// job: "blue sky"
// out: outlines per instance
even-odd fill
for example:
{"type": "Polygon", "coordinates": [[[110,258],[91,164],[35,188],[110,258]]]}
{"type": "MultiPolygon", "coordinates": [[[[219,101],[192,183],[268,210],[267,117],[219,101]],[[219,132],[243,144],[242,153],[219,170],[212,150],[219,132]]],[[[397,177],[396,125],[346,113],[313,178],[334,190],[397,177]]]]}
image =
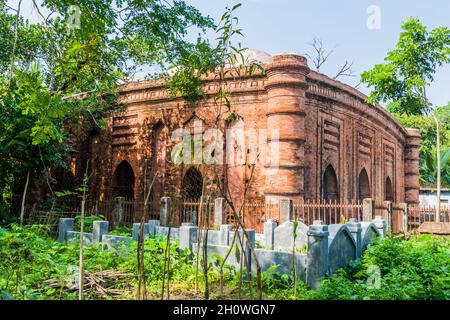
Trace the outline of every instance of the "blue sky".
{"type": "MultiPolygon", "coordinates": [[[[336,48],[321,71],[329,75],[335,75],[341,65],[346,59],[354,62],[353,71],[357,76],[353,78],[339,78],[344,82],[353,85],[359,84],[359,76],[361,72],[370,69],[374,64],[382,62],[388,50],[393,49],[398,39],[402,22],[409,16],[419,17],[424,24],[430,28],[441,26],[450,26],[450,0],[429,0],[425,1],[413,0],[385,0],[381,1],[371,0],[316,0],[312,1],[300,0],[246,0],[238,1],[216,0],[188,0],[189,3],[215,18],[219,19],[225,6],[241,2],[243,6],[237,11],[245,38],[241,39],[244,46],[262,50],[272,54],[283,52],[294,52],[302,54],[311,50],[308,43],[316,36],[322,39],[325,45],[330,49],[336,48]],[[371,4],[379,7],[381,11],[381,28],[377,30],[369,30],[366,23],[369,16],[367,9],[371,4]]],[[[431,101],[436,105],[443,105],[450,101],[450,66],[445,66],[438,71],[434,82],[428,90],[431,101]]],[[[360,86],[360,90],[367,94],[369,90],[360,86]]]]}
{"type": "MultiPolygon", "coordinates": [[[[419,17],[424,24],[430,28],[441,26],[450,26],[450,0],[429,0],[425,1],[413,0],[336,0],[243,0],[239,1],[219,0],[185,0],[205,13],[218,20],[226,7],[241,2],[243,6],[237,11],[243,33],[245,37],[241,39],[243,46],[265,51],[271,54],[283,52],[292,52],[303,54],[311,50],[308,44],[315,36],[321,38],[326,46],[335,51],[320,71],[331,76],[335,74],[345,60],[353,61],[354,78],[341,78],[342,81],[354,86],[359,83],[359,76],[362,71],[369,69],[375,64],[382,62],[388,50],[392,49],[397,42],[402,21],[410,16],[419,17]],[[366,25],[368,17],[367,8],[372,5],[380,7],[381,26],[380,30],[370,30],[366,25]]],[[[428,89],[429,98],[436,105],[443,105],[450,101],[450,66],[445,66],[437,72],[434,83],[428,89]]],[[[32,20],[36,19],[36,12],[31,10],[31,0],[24,0],[28,7],[23,7],[23,14],[32,20]]],[[[360,87],[361,92],[368,93],[367,88],[360,87]]],[[[18,0],[9,0],[9,4],[16,4],[18,0]]]]}

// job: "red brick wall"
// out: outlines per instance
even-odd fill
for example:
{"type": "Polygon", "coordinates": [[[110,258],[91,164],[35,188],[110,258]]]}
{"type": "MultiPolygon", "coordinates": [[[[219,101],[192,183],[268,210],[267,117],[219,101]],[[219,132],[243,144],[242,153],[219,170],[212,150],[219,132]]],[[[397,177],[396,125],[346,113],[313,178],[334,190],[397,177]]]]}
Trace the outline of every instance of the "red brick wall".
{"type": "MultiPolygon", "coordinates": [[[[418,202],[418,146],[420,139],[414,130],[406,130],[382,108],[366,104],[364,95],[355,89],[308,69],[306,59],[296,55],[277,55],[265,67],[267,71],[266,76],[258,72],[252,76],[239,79],[228,79],[228,89],[231,93],[232,109],[224,113],[219,124],[222,131],[226,125],[226,117],[232,112],[237,113],[244,123],[245,130],[274,129],[280,132],[278,140],[262,141],[268,146],[279,141],[280,154],[278,171],[273,175],[267,175],[275,170],[270,164],[257,164],[249,192],[250,198],[274,200],[285,197],[309,200],[319,200],[322,196],[322,182],[325,169],[330,165],[334,168],[338,182],[340,200],[358,199],[358,177],[363,168],[368,172],[371,196],[381,201],[385,199],[385,182],[388,177],[392,181],[394,202],[418,202]]],[[[82,161],[86,156],[86,150],[94,150],[88,155],[95,170],[91,188],[93,198],[104,199],[111,197],[112,177],[118,164],[124,160],[129,162],[135,174],[135,199],[143,200],[144,166],[147,165],[147,181],[155,169],[154,143],[164,143],[166,152],[162,171],[155,192],[159,195],[179,195],[183,175],[190,166],[173,164],[171,154],[174,144],[169,137],[176,128],[192,126],[193,120],[202,121],[204,129],[217,126],[215,120],[219,111],[212,97],[218,88],[213,76],[205,77],[204,88],[211,97],[194,108],[187,106],[182,99],[170,100],[161,82],[142,82],[130,84],[121,88],[121,101],[128,105],[126,111],[111,115],[107,130],[95,136],[95,146],[88,146],[86,137],[77,142],[77,175],[82,174],[82,161]],[[159,137],[161,141],[155,142],[154,128],[157,123],[164,126],[159,137]]],[[[252,170],[248,159],[246,165],[229,168],[234,198],[239,199],[239,193],[252,170]]],[[[220,178],[226,177],[227,165],[217,165],[214,170],[209,166],[205,175],[207,185],[212,186],[215,169],[220,178]]],[[[205,165],[198,168],[205,170],[205,165]]]]}

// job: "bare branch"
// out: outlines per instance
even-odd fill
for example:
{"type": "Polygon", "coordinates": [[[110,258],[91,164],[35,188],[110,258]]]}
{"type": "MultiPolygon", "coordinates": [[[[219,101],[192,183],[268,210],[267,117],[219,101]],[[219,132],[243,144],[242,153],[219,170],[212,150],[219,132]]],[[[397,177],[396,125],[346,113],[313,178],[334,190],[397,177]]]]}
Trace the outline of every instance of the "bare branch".
{"type": "Polygon", "coordinates": [[[339,77],[347,76],[350,77],[355,77],[354,73],[353,75],[353,70],[351,69],[353,66],[353,62],[349,63],[347,59],[339,71],[339,72],[332,78],[336,80],[339,77]]]}
{"type": "MultiPolygon", "coordinates": [[[[306,53],[305,55],[311,62],[317,72],[320,72],[321,67],[326,63],[328,59],[334,52],[336,46],[331,50],[327,50],[322,40],[315,36],[312,42],[308,43],[312,48],[313,50],[312,54],[306,53]]],[[[347,59],[338,72],[333,78],[334,79],[345,76],[350,77],[355,77],[351,68],[353,67],[353,62],[350,63],[347,59]]]]}
{"type": "Polygon", "coordinates": [[[327,51],[321,39],[315,36],[312,42],[308,43],[313,49],[313,54],[310,54],[306,53],[305,55],[310,59],[314,66],[316,71],[320,73],[320,69],[334,51],[335,48],[329,51],[327,51]]]}
{"type": "Polygon", "coordinates": [[[36,0],[32,0],[33,4],[33,6],[37,11],[38,13],[42,18],[45,23],[47,23],[47,20],[41,12],[38,5],[37,6],[36,0]]]}

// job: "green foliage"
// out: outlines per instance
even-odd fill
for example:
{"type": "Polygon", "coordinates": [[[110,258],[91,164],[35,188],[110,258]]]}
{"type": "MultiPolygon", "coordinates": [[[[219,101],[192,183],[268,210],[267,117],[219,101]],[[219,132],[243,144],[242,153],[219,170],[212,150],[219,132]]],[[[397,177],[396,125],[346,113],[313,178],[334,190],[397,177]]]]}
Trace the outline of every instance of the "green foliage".
{"type": "Polygon", "coordinates": [[[294,220],[293,225],[293,233],[294,241],[295,241],[298,235],[297,231],[299,224],[298,220],[294,220]]]}
{"type": "Polygon", "coordinates": [[[48,237],[48,230],[39,226],[33,226],[21,227],[14,225],[8,230],[0,228],[0,291],[4,291],[8,292],[17,299],[35,299],[42,295],[45,296],[46,287],[42,281],[62,273],[67,264],[75,264],[76,260],[76,254],[71,262],[64,254],[65,250],[62,245],[57,243],[48,237]],[[61,260],[61,257],[66,260],[61,260]]]}
{"type": "Polygon", "coordinates": [[[313,293],[312,298],[319,299],[399,299],[403,300],[416,299],[450,299],[450,244],[448,239],[426,235],[422,235],[408,240],[390,238],[380,239],[365,252],[361,263],[357,261],[347,268],[341,270],[333,276],[324,281],[321,288],[313,293]],[[369,266],[375,266],[381,270],[381,281],[379,289],[368,286],[366,281],[370,275],[369,266]]]}
{"type": "MultiPolygon", "coordinates": [[[[419,115],[409,115],[405,113],[394,113],[394,115],[404,127],[411,128],[419,128],[421,135],[420,164],[420,177],[422,186],[435,186],[437,174],[436,131],[436,123],[432,115],[427,116],[419,115]]],[[[448,105],[436,108],[433,113],[437,118],[440,124],[441,162],[441,182],[443,187],[450,187],[450,162],[449,158],[450,142],[450,103],[448,105]]],[[[392,104],[387,107],[389,109],[392,104]]]]}
{"type": "MultiPolygon", "coordinates": [[[[450,239],[424,235],[409,239],[391,238],[379,239],[366,250],[362,259],[351,262],[347,268],[341,269],[334,275],[325,279],[318,290],[309,290],[303,281],[298,281],[295,295],[293,285],[293,274],[282,275],[277,272],[278,266],[273,266],[261,274],[265,298],[276,299],[450,299],[450,239]],[[381,280],[379,289],[368,287],[371,266],[376,266],[380,269],[381,280]]],[[[0,228],[0,299],[77,299],[76,293],[68,291],[66,286],[76,281],[79,249],[76,241],[70,244],[59,243],[49,237],[49,230],[41,226],[29,226],[21,227],[13,225],[8,229],[0,228]],[[61,283],[61,288],[56,289],[47,282],[51,278],[61,283]]],[[[117,281],[114,287],[123,290],[123,298],[133,298],[137,285],[137,267],[136,250],[137,243],[117,249],[102,250],[100,243],[84,248],[84,265],[87,272],[116,270],[131,274],[129,278],[117,281]]],[[[167,244],[164,237],[145,240],[144,265],[144,277],[151,297],[159,298],[164,268],[164,252],[167,244]]],[[[185,292],[185,296],[193,290],[195,266],[189,258],[188,250],[180,251],[177,240],[170,244],[170,282],[174,293],[185,292]]],[[[232,267],[225,265],[224,283],[227,296],[236,298],[239,273],[232,267]]],[[[217,288],[219,276],[218,267],[223,260],[217,255],[210,255],[209,260],[209,276],[212,297],[219,297],[213,289],[217,288]]],[[[99,298],[95,292],[88,291],[85,296],[91,299],[99,298]]],[[[249,292],[248,286],[243,286],[243,296],[247,296],[249,292]]],[[[256,279],[252,277],[254,294],[256,294],[256,279]]]]}
{"type": "Polygon", "coordinates": [[[239,114],[235,111],[234,111],[230,113],[226,119],[227,122],[229,123],[233,123],[239,120],[240,118],[239,114]]]}
{"type": "Polygon", "coordinates": [[[13,298],[12,296],[8,291],[2,290],[4,291],[0,291],[0,300],[14,300],[14,296],[13,298]]]}
{"type": "Polygon", "coordinates": [[[132,236],[132,228],[127,226],[119,226],[112,230],[113,231],[108,232],[109,235],[128,236],[132,236]]]}
{"type": "Polygon", "coordinates": [[[426,96],[425,88],[432,82],[436,69],[450,61],[450,29],[443,27],[436,28],[430,31],[416,18],[409,18],[404,23],[396,48],[388,53],[384,64],[376,64],[373,69],[361,73],[361,81],[373,89],[367,101],[374,104],[392,101],[396,102],[390,108],[392,112],[419,115],[427,113],[430,106],[426,96]]]}
{"type": "Polygon", "coordinates": [[[246,61],[242,51],[246,50],[239,43],[233,46],[232,41],[237,36],[243,36],[242,30],[237,27],[239,20],[235,14],[236,10],[241,6],[240,2],[232,7],[227,7],[225,12],[221,17],[219,25],[215,28],[217,44],[213,46],[206,40],[198,38],[197,43],[192,52],[187,52],[187,54],[181,54],[176,67],[172,65],[172,69],[176,73],[168,75],[166,85],[172,98],[180,96],[184,98],[194,108],[198,102],[206,97],[206,93],[202,85],[201,77],[211,74],[215,74],[215,78],[219,83],[219,88],[214,98],[217,103],[226,106],[227,111],[230,111],[231,105],[229,92],[223,88],[222,84],[226,82],[226,77],[241,77],[241,70],[246,66],[245,73],[252,74],[256,68],[260,69],[264,72],[263,68],[258,64],[251,61],[246,61]]]}
{"type": "Polygon", "coordinates": [[[383,300],[387,299],[408,300],[420,300],[441,299],[448,300],[450,296],[450,239],[427,235],[422,235],[410,239],[398,238],[378,238],[364,253],[362,259],[351,261],[347,267],[339,270],[332,276],[324,279],[319,289],[315,290],[308,289],[304,282],[298,280],[296,293],[294,293],[292,273],[282,275],[277,272],[278,266],[273,266],[262,273],[262,277],[265,297],[270,299],[347,300],[383,300]],[[373,266],[380,269],[380,287],[371,286],[369,279],[373,274],[373,266]]]}
{"type": "MultiPolygon", "coordinates": [[[[103,221],[106,219],[101,215],[86,215],[84,218],[84,232],[92,232],[92,226],[94,221],[103,221]]],[[[74,218],[75,219],[74,224],[74,229],[75,231],[79,231],[80,230],[81,220],[81,215],[80,217],[79,215],[74,218]]]]}
{"type": "MultiPolygon", "coordinates": [[[[437,171],[438,173],[437,164],[437,156],[436,147],[434,147],[420,159],[420,169],[421,174],[420,176],[422,186],[435,186],[437,181],[437,171]]],[[[450,148],[445,150],[441,151],[440,164],[441,162],[441,185],[444,187],[450,187],[450,148]]]]}
{"type": "MultiPolygon", "coordinates": [[[[0,290],[4,299],[10,296],[19,299],[76,299],[76,294],[69,292],[63,288],[56,290],[48,285],[45,280],[54,279],[59,280],[62,284],[75,281],[77,273],[78,256],[79,252],[78,243],[74,242],[68,245],[57,242],[48,236],[48,230],[39,226],[32,226],[20,227],[13,224],[10,229],[0,228],[0,290]]],[[[118,270],[135,274],[125,282],[116,283],[116,287],[132,290],[137,283],[137,271],[136,248],[137,243],[133,243],[130,247],[125,246],[119,250],[103,250],[100,243],[84,248],[84,267],[86,271],[91,272],[103,270],[118,270]]],[[[164,262],[162,258],[166,243],[163,238],[145,240],[145,275],[148,286],[154,289],[160,288],[164,262]]],[[[171,281],[185,281],[192,286],[194,273],[193,264],[187,261],[187,252],[179,251],[177,241],[170,245],[171,281]]],[[[97,298],[94,293],[88,298],[97,298]]]]}
{"type": "MultiPolygon", "coordinates": [[[[207,29],[215,29],[213,19],[204,16],[196,9],[180,0],[169,2],[153,0],[97,0],[76,2],[81,11],[81,27],[73,30],[67,23],[67,10],[72,1],[47,0],[42,2],[42,8],[34,8],[39,16],[47,10],[58,14],[42,17],[40,22],[32,24],[5,5],[4,1],[0,1],[0,117],[0,202],[10,205],[12,196],[22,193],[26,173],[31,172],[32,186],[38,186],[45,180],[50,181],[48,168],[63,168],[71,147],[68,136],[79,128],[100,130],[105,127],[105,116],[121,107],[117,102],[117,84],[127,82],[137,69],[150,65],[164,71],[168,66],[191,65],[210,51],[209,46],[202,38],[207,29]],[[194,42],[187,40],[191,28],[199,31],[198,41],[194,42]]],[[[180,84],[173,83],[173,89],[187,82],[194,93],[199,83],[187,73],[176,77],[180,84]]],[[[22,7],[30,4],[22,3],[22,7]]]]}

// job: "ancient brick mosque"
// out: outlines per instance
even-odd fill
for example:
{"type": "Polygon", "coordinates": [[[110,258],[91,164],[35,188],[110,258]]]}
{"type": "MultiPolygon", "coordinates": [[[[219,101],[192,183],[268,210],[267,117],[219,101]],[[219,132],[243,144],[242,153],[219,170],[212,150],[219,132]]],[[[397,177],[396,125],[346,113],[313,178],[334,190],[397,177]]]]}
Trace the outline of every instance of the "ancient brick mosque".
{"type": "MultiPolygon", "coordinates": [[[[306,58],[295,54],[270,55],[260,51],[247,50],[248,58],[261,61],[266,73],[256,70],[253,74],[227,79],[227,87],[231,96],[231,108],[218,124],[226,136],[226,129],[240,128],[245,130],[276,130],[279,135],[257,142],[270,150],[275,146],[279,151],[274,165],[269,161],[257,163],[252,170],[248,159],[249,147],[257,144],[248,141],[239,147],[224,145],[224,155],[240,152],[244,160],[238,163],[225,163],[217,166],[222,180],[236,201],[241,200],[245,183],[253,171],[247,198],[270,201],[287,198],[304,201],[318,201],[322,199],[335,201],[352,201],[372,198],[381,201],[387,200],[398,203],[417,204],[419,199],[419,152],[420,136],[418,130],[404,128],[382,107],[365,104],[366,96],[354,88],[309,69],[306,58]]],[[[187,198],[200,198],[203,181],[207,187],[213,184],[214,176],[204,170],[204,165],[175,163],[170,155],[175,143],[171,137],[175,129],[183,128],[192,132],[195,123],[201,123],[204,131],[216,124],[214,93],[219,89],[215,75],[204,76],[203,84],[208,96],[193,109],[181,98],[170,99],[162,81],[138,81],[120,87],[120,101],[126,105],[126,110],[112,114],[109,118],[106,130],[87,129],[75,139],[70,169],[60,177],[64,186],[80,184],[88,158],[91,176],[89,187],[91,200],[102,201],[120,196],[137,201],[143,200],[146,187],[154,172],[157,172],[151,197],[155,205],[162,196],[182,195],[187,198]]]]}

